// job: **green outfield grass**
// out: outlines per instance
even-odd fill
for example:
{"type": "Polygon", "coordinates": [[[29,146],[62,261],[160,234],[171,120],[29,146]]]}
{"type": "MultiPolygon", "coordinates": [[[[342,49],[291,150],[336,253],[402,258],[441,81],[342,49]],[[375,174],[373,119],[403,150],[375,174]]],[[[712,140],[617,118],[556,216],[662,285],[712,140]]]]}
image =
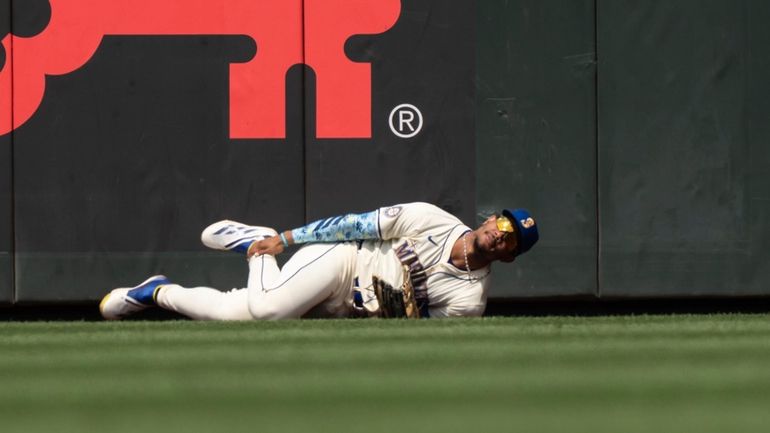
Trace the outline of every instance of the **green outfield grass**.
{"type": "Polygon", "coordinates": [[[134,322],[0,323],[0,428],[1,432],[228,432],[473,432],[488,431],[555,432],[764,432],[770,430],[770,316],[764,315],[586,317],[582,318],[496,318],[444,321],[403,321],[363,320],[260,323],[134,322]]]}

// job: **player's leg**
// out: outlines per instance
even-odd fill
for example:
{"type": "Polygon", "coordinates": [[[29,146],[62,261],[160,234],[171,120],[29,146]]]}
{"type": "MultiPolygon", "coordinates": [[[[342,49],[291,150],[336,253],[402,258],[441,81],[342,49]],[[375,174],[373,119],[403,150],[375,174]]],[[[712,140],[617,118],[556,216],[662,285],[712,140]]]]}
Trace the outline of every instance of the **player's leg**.
{"type": "Polygon", "coordinates": [[[278,268],[274,264],[275,258],[267,255],[252,257],[249,262],[250,270],[248,293],[248,307],[251,314],[255,319],[276,319],[299,318],[314,309],[328,305],[330,315],[343,315],[350,306],[349,297],[352,301],[351,290],[354,282],[357,248],[354,243],[336,243],[332,244],[310,244],[305,246],[292,256],[278,273],[273,272],[278,268]]]}
{"type": "Polygon", "coordinates": [[[250,271],[247,289],[241,289],[224,292],[206,287],[187,288],[171,283],[165,276],[154,276],[134,288],[116,289],[105,297],[100,306],[103,316],[108,319],[119,319],[147,308],[156,305],[197,320],[237,320],[299,318],[313,309],[323,315],[342,316],[350,306],[349,297],[355,275],[355,263],[357,248],[351,243],[335,244],[314,244],[301,248],[280,271],[273,256],[265,255],[251,258],[249,263],[250,271]]]}
{"type": "MultiPolygon", "coordinates": [[[[222,292],[218,290],[206,287],[187,288],[171,284],[162,287],[157,293],[156,300],[158,306],[179,313],[196,320],[253,320],[248,308],[248,291],[244,289],[234,289],[228,292],[222,292]]],[[[214,249],[245,254],[251,242],[276,234],[274,230],[266,227],[252,226],[229,220],[224,220],[213,224],[204,229],[201,235],[201,239],[204,245],[214,249]]],[[[280,272],[274,259],[269,263],[264,273],[273,279],[280,272]]]]}
{"type": "Polygon", "coordinates": [[[357,247],[352,244],[313,244],[303,248],[290,258],[281,271],[274,256],[264,255],[251,258],[249,262],[250,270],[247,289],[233,290],[227,293],[205,287],[187,288],[172,284],[165,285],[157,291],[156,300],[158,306],[197,320],[237,320],[298,318],[314,308],[333,315],[345,310],[345,299],[353,283],[357,247]]]}
{"type": "Polygon", "coordinates": [[[100,304],[100,312],[105,319],[112,320],[121,319],[150,307],[157,306],[176,312],[196,320],[252,320],[248,307],[248,291],[244,289],[234,289],[228,292],[222,292],[218,290],[206,287],[187,288],[174,284],[163,275],[157,275],[132,288],[121,288],[115,289],[105,296],[100,304]]]}
{"type": "Polygon", "coordinates": [[[248,307],[248,291],[244,289],[236,289],[226,292],[207,287],[198,287],[188,288],[173,284],[161,286],[157,293],[156,304],[165,309],[179,313],[195,320],[219,320],[223,321],[234,320],[252,320],[248,307]]]}
{"type": "Polygon", "coordinates": [[[279,279],[281,271],[274,256],[270,255],[263,255],[259,256],[255,256],[250,258],[248,263],[249,267],[249,274],[247,282],[247,287],[262,287],[271,284],[279,279]]]}

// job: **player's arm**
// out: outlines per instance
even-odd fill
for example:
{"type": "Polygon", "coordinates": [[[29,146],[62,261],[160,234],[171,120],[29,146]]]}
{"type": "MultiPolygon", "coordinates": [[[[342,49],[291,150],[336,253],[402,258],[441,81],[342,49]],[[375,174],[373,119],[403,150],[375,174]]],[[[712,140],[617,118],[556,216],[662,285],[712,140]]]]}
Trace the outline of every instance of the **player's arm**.
{"type": "Polygon", "coordinates": [[[279,254],[290,245],[314,242],[333,242],[374,239],[381,239],[379,227],[379,209],[373,211],[357,214],[347,214],[318,220],[301,227],[285,231],[276,236],[252,244],[249,249],[248,255],[261,254],[279,254]]]}

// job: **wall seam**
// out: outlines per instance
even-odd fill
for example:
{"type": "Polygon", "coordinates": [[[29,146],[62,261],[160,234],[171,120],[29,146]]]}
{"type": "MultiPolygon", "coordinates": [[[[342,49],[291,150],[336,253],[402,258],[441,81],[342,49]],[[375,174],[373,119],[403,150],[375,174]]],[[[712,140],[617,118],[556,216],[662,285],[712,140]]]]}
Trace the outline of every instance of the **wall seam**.
{"type": "Polygon", "coordinates": [[[594,81],[594,93],[595,127],[594,131],[595,137],[595,193],[596,200],[595,204],[596,238],[596,278],[595,297],[602,298],[601,261],[602,234],[601,231],[601,209],[600,205],[601,201],[600,180],[600,133],[599,86],[599,68],[600,64],[599,59],[599,42],[598,38],[599,20],[599,16],[598,12],[600,0],[594,0],[594,54],[595,58],[594,81]]]}
{"type": "Polygon", "coordinates": [[[301,0],[301,15],[302,23],[301,28],[302,56],[301,93],[302,97],[301,106],[302,142],[302,171],[303,181],[302,179],[304,199],[303,219],[305,223],[309,222],[308,207],[309,196],[308,191],[308,169],[307,162],[308,158],[307,147],[308,138],[307,111],[307,79],[306,42],[305,28],[306,24],[305,13],[305,0],[301,0]]]}
{"type": "Polygon", "coordinates": [[[16,218],[15,207],[16,203],[15,192],[15,163],[14,144],[15,132],[14,127],[15,101],[14,96],[15,90],[14,75],[15,63],[13,60],[14,54],[14,39],[13,34],[14,26],[13,1],[9,2],[9,11],[10,23],[8,36],[9,40],[10,52],[6,54],[6,62],[10,69],[10,116],[11,126],[9,150],[9,175],[10,179],[9,190],[10,212],[10,243],[9,247],[10,265],[11,299],[11,304],[16,304],[18,298],[17,294],[16,273],[16,218]]]}

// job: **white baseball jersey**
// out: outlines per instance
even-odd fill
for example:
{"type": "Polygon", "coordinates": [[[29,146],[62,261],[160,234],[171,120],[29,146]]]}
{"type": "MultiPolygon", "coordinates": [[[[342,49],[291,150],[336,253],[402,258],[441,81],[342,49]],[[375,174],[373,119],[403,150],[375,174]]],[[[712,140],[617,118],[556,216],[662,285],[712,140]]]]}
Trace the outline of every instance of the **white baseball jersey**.
{"type": "Polygon", "coordinates": [[[403,284],[405,276],[403,265],[405,261],[410,265],[411,278],[416,290],[427,289],[430,317],[467,316],[480,316],[484,312],[489,284],[490,266],[469,272],[452,264],[450,258],[452,248],[456,240],[471,229],[454,216],[431,204],[425,203],[409,203],[378,209],[378,227],[381,239],[363,241],[357,261],[357,272],[359,285],[364,301],[364,307],[373,315],[380,309],[372,285],[373,275],[396,288],[403,284]]]}

